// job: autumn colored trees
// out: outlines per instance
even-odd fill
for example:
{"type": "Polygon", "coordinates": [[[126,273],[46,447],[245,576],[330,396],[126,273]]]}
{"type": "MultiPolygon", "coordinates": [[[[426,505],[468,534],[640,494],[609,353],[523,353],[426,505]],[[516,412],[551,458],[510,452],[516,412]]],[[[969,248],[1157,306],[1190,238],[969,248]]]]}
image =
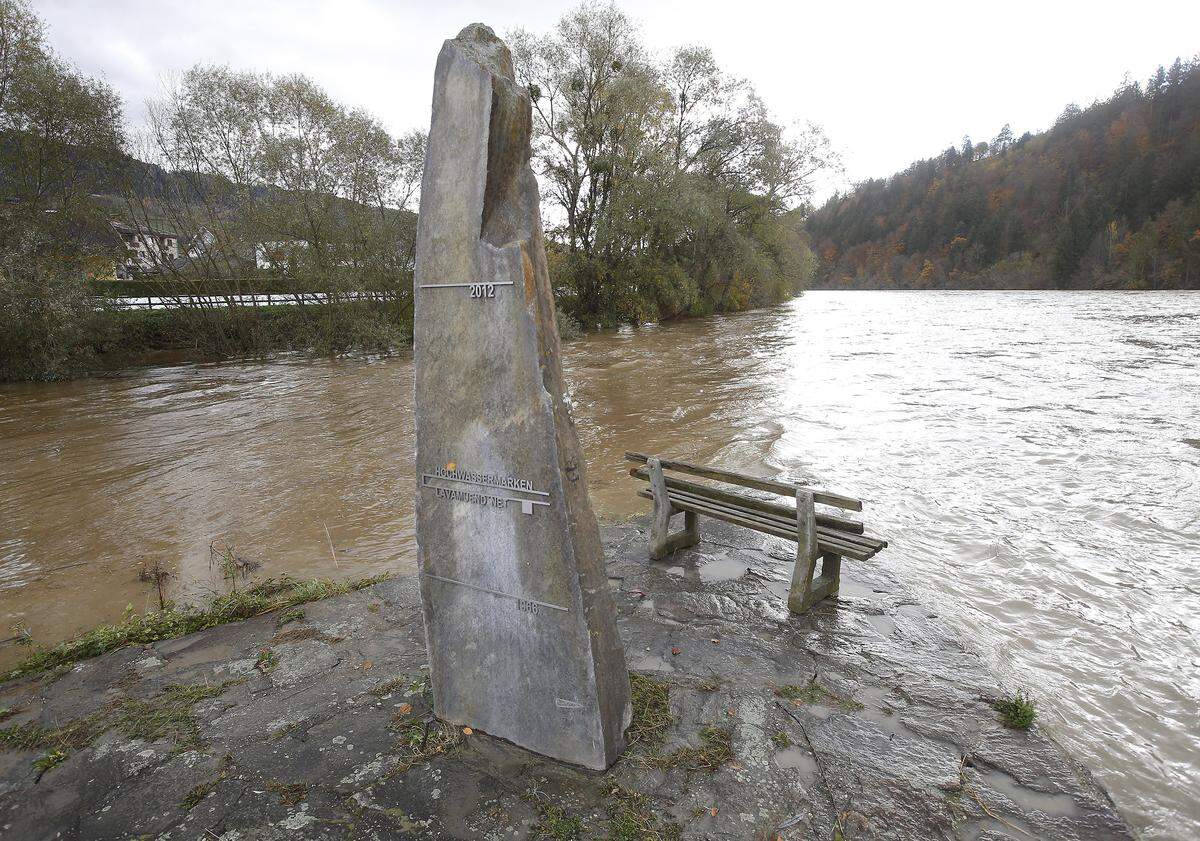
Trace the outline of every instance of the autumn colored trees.
{"type": "Polygon", "coordinates": [[[818,284],[834,288],[1200,288],[1200,62],[1176,60],[1169,68],[1160,68],[1144,87],[1125,83],[1108,99],[1084,109],[1070,104],[1048,132],[1015,138],[1007,125],[991,143],[965,143],[932,159],[921,161],[888,179],[865,181],[848,194],[836,196],[811,216],[807,224],[820,260],[818,284]]]}

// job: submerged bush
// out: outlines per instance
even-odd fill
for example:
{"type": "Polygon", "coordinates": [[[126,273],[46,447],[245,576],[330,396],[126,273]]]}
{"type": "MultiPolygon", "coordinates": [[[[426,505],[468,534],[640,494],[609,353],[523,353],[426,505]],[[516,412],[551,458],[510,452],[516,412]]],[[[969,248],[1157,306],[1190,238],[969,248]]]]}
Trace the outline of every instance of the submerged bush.
{"type": "Polygon", "coordinates": [[[993,703],[993,708],[999,713],[1004,724],[1008,727],[1015,729],[1029,729],[1036,717],[1036,710],[1034,702],[1024,690],[1018,690],[1016,694],[1009,698],[999,699],[993,703]]]}
{"type": "Polygon", "coordinates": [[[94,362],[93,334],[99,317],[95,302],[82,283],[81,275],[71,263],[41,259],[34,253],[35,248],[22,245],[0,249],[0,380],[54,380],[75,376],[94,362]]]}

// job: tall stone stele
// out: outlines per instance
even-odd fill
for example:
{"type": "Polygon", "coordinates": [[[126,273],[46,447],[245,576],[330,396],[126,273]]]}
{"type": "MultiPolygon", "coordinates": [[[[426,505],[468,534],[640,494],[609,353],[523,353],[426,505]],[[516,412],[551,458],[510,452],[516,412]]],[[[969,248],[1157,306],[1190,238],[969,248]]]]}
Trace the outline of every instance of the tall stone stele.
{"type": "Polygon", "coordinates": [[[530,166],[531,102],[515,78],[510,51],[489,27],[475,23],[444,44],[438,59],[418,224],[414,321],[417,452],[417,536],[424,614],[436,712],[443,720],[481,730],[547,756],[595,769],[606,769],[620,754],[631,713],[629,681],[596,521],[588,500],[585,468],[563,385],[554,301],[546,266],[537,183],[530,166]]]}

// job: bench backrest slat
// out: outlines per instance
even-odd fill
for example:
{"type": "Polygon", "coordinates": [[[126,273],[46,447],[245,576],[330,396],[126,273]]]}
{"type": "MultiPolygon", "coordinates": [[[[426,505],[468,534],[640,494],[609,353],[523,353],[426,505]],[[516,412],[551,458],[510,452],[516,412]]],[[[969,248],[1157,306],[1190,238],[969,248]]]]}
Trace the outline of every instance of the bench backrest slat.
{"type": "MultiPolygon", "coordinates": [[[[659,457],[662,469],[684,473],[727,483],[769,492],[788,497],[794,498],[798,486],[763,478],[749,476],[731,471],[688,463],[659,457]]],[[[862,511],[862,501],[836,494],[813,490],[814,502],[853,511],[862,511]]],[[[637,452],[625,452],[626,461],[645,464],[650,456],[637,452]]]]}
{"type": "MultiPolygon", "coordinates": [[[[664,476],[666,486],[670,489],[676,489],[754,510],[766,512],[780,516],[794,522],[797,516],[795,507],[763,500],[672,476],[664,476]]],[[[841,517],[820,513],[816,513],[816,521],[818,525],[823,525],[845,531],[860,534],[864,532],[863,523],[841,517]]],[[[629,476],[649,482],[649,471],[644,467],[629,468],[629,476]]]]}

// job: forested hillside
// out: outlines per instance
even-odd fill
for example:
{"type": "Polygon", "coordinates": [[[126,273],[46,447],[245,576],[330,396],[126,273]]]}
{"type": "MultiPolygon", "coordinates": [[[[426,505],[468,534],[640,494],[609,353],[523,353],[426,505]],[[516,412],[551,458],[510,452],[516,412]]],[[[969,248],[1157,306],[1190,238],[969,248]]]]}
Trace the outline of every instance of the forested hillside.
{"type": "Polygon", "coordinates": [[[1014,139],[1007,126],[991,143],[965,143],[884,180],[866,181],[846,195],[835,196],[811,216],[807,225],[820,261],[815,285],[836,288],[1200,288],[1200,61],[1176,61],[1169,69],[1161,68],[1144,86],[1126,83],[1108,99],[1084,109],[1069,105],[1049,131],[1014,139]]]}

